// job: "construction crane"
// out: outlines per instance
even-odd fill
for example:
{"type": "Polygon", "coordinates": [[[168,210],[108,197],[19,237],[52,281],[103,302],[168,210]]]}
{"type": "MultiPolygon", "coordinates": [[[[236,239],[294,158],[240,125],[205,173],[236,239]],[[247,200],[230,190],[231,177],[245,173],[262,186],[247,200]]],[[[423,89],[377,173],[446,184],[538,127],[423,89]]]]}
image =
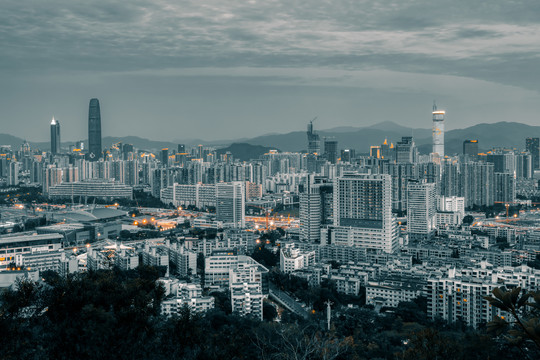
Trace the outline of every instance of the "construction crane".
{"type": "Polygon", "coordinates": [[[272,211],[271,207],[270,209],[257,205],[251,205],[251,204],[248,206],[258,208],[264,211],[265,213],[265,230],[266,232],[269,228],[269,215],[272,211]]]}

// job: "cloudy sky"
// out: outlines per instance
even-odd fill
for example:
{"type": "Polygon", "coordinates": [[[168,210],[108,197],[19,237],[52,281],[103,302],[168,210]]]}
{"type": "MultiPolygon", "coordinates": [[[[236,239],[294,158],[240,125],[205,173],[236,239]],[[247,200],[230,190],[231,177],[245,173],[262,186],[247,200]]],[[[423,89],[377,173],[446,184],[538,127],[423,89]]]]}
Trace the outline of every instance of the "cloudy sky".
{"type": "Polygon", "coordinates": [[[316,127],[361,126],[389,120],[414,127],[430,127],[430,113],[433,100],[447,110],[447,128],[461,128],[481,122],[516,121],[538,125],[540,109],[540,1],[482,0],[473,1],[395,0],[368,1],[358,0],[175,0],[91,0],[1,0],[0,8],[0,131],[37,141],[48,139],[48,125],[53,114],[62,124],[62,140],[86,139],[88,102],[92,96],[101,99],[103,135],[135,135],[166,140],[189,138],[228,139],[304,129],[307,122],[317,115],[316,127]]]}

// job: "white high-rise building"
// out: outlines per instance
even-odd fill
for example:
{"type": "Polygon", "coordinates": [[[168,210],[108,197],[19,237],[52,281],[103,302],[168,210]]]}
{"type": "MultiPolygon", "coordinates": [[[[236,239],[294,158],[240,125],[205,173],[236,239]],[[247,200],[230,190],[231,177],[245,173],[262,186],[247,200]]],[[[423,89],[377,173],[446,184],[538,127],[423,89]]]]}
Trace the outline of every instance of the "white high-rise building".
{"type": "Polygon", "coordinates": [[[233,227],[238,227],[242,228],[245,227],[245,194],[244,183],[239,181],[226,183],[220,183],[216,184],[216,215],[218,221],[222,221],[226,224],[232,224],[233,227]]]}
{"type": "Polygon", "coordinates": [[[332,225],[333,210],[332,206],[333,200],[333,187],[331,182],[325,177],[317,177],[310,175],[306,180],[303,191],[299,194],[300,207],[299,211],[300,219],[300,235],[302,240],[317,243],[321,242],[321,225],[332,225]]]}
{"type": "Polygon", "coordinates": [[[407,226],[409,238],[413,240],[431,239],[435,228],[436,202],[436,194],[435,183],[417,182],[409,181],[407,189],[407,226]]]}
{"type": "Polygon", "coordinates": [[[263,300],[265,296],[263,285],[263,274],[268,270],[258,264],[239,263],[229,269],[229,285],[231,300],[232,312],[244,316],[250,316],[263,320],[263,300]]]}
{"type": "Polygon", "coordinates": [[[322,211],[321,198],[318,189],[319,188],[308,186],[305,192],[300,194],[299,198],[300,200],[300,208],[299,212],[300,218],[300,231],[302,240],[318,243],[320,242],[321,212],[322,211]]]}
{"type": "Polygon", "coordinates": [[[391,253],[397,249],[397,229],[395,220],[392,215],[392,184],[390,175],[345,174],[335,180],[334,191],[334,210],[335,244],[366,248],[391,253]]]}
{"type": "Polygon", "coordinates": [[[465,200],[463,197],[451,196],[439,196],[437,199],[437,208],[439,211],[454,212],[458,212],[464,215],[465,213],[465,200]]]}
{"type": "Polygon", "coordinates": [[[435,162],[440,162],[441,159],[444,159],[445,154],[444,147],[444,136],[445,126],[444,122],[445,112],[444,110],[438,110],[434,104],[432,113],[433,119],[432,137],[433,141],[433,154],[434,160],[438,160],[435,162]]]}

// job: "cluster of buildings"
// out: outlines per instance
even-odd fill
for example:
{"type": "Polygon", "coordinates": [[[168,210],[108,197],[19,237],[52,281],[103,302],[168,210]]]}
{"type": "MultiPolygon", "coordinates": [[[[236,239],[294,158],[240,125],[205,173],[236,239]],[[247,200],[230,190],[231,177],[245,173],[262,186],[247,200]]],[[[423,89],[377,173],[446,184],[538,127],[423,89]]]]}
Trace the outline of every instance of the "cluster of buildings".
{"type": "Polygon", "coordinates": [[[163,314],[173,315],[187,306],[196,311],[204,311],[215,306],[207,291],[225,291],[230,297],[233,312],[262,318],[262,305],[269,292],[267,269],[248,256],[261,244],[258,234],[259,225],[247,215],[267,215],[265,227],[269,229],[268,214],[273,208],[298,207],[298,216],[283,225],[287,234],[272,250],[279,254],[281,272],[303,277],[313,286],[330,279],[341,293],[358,296],[365,287],[366,302],[378,308],[392,307],[420,296],[427,297],[429,317],[463,322],[475,327],[500,313],[481,298],[497,286],[523,286],[530,290],[538,290],[538,271],[525,266],[540,254],[540,231],[529,199],[538,196],[539,138],[526,138],[524,149],[495,149],[482,153],[477,139],[464,139],[462,154],[447,154],[444,142],[445,112],[434,106],[432,114],[432,152],[421,155],[412,136],[405,136],[394,143],[387,140],[363,153],[353,149],[339,149],[336,138],[321,138],[310,121],[307,130],[307,151],[302,153],[271,151],[251,161],[237,161],[230,153],[220,154],[215,149],[199,145],[189,149],[182,143],[175,149],[164,148],[153,153],[137,149],[131,144],[113,144],[109,149],[102,146],[100,105],[96,98],[89,105],[88,144],[79,141],[66,150],[60,141],[60,122],[53,118],[51,125],[51,151],[34,152],[26,142],[18,152],[5,148],[0,154],[0,176],[8,185],[37,184],[50,199],[70,199],[72,204],[88,198],[133,199],[134,189],[143,190],[171,208],[211,210],[212,216],[199,216],[189,219],[192,227],[215,229],[220,234],[214,238],[153,239],[142,244],[94,244],[105,239],[118,237],[121,230],[137,224],[137,219],[119,219],[127,215],[101,209],[56,213],[56,224],[37,228],[35,234],[0,236],[0,267],[15,271],[51,269],[62,273],[115,266],[128,269],[144,264],[166,268],[166,277],[162,279],[168,295],[163,308],[163,314]],[[505,204],[506,214],[499,212],[500,220],[489,219],[479,210],[493,209],[496,204],[505,204]],[[189,281],[197,275],[197,259],[204,256],[204,279],[199,285],[189,281]],[[527,211],[509,218],[508,208],[520,205],[527,211]]]}

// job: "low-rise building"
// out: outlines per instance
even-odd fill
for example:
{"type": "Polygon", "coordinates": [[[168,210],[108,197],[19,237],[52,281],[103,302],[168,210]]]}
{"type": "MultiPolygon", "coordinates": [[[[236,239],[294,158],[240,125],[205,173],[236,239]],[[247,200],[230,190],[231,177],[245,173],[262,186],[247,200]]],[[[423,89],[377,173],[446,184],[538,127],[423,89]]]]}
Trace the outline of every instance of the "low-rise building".
{"type": "Polygon", "coordinates": [[[40,273],[47,270],[51,270],[57,272],[62,276],[79,271],[78,270],[78,262],[75,255],[67,253],[63,249],[56,251],[45,251],[22,254],[17,254],[15,258],[15,263],[17,267],[35,270],[38,270],[40,273]]]}
{"type": "Polygon", "coordinates": [[[212,296],[203,296],[202,288],[200,284],[181,282],[177,280],[167,281],[169,279],[160,279],[160,281],[166,283],[171,290],[176,290],[176,292],[162,302],[161,309],[161,313],[167,316],[178,315],[185,306],[191,311],[196,312],[203,312],[214,308],[215,300],[212,296]]]}
{"type": "Polygon", "coordinates": [[[123,270],[128,270],[136,268],[139,264],[139,259],[138,254],[134,252],[132,248],[120,245],[105,246],[102,250],[97,250],[89,247],[87,251],[87,269],[90,270],[109,269],[115,266],[123,270]]]}
{"type": "Polygon", "coordinates": [[[400,285],[395,283],[391,284],[383,281],[384,282],[369,282],[366,286],[366,303],[378,307],[397,307],[400,302],[412,301],[422,295],[423,291],[423,284],[403,281],[400,285]]]}
{"type": "Polygon", "coordinates": [[[311,266],[315,264],[315,251],[304,251],[293,246],[288,244],[280,249],[280,271],[286,273],[290,273],[311,266]]]}
{"type": "Polygon", "coordinates": [[[0,270],[6,268],[11,264],[16,262],[16,255],[21,255],[32,254],[37,252],[41,253],[46,252],[56,252],[63,247],[63,235],[56,233],[51,234],[44,234],[34,235],[36,234],[12,235],[4,236],[0,237],[0,270]]]}
{"type": "Polygon", "coordinates": [[[167,273],[169,273],[169,252],[167,248],[160,246],[155,246],[157,245],[152,246],[147,242],[142,252],[142,258],[143,264],[155,267],[163,266],[167,268],[167,273]]]}

